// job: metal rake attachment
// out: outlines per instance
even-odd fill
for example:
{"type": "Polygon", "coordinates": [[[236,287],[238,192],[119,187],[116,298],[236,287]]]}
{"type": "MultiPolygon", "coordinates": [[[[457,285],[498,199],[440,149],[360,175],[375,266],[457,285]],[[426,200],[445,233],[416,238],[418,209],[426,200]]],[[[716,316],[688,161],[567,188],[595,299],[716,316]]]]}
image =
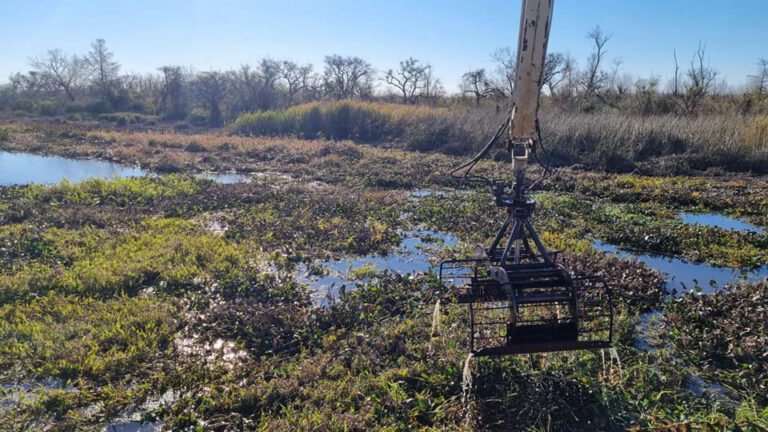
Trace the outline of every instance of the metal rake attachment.
{"type": "Polygon", "coordinates": [[[470,321],[470,344],[472,353],[478,356],[494,356],[516,354],[587,349],[592,350],[610,347],[612,339],[612,307],[609,288],[603,279],[598,276],[571,278],[561,266],[542,263],[529,263],[500,266],[493,266],[488,259],[445,260],[440,267],[440,278],[442,283],[449,287],[457,302],[468,305],[470,321]]]}

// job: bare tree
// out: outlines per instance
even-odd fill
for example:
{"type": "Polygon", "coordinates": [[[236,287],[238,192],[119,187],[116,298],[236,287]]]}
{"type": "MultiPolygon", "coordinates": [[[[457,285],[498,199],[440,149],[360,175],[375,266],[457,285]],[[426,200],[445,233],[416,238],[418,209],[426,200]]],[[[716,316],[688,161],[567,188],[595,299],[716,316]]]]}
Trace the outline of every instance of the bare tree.
{"type": "Polygon", "coordinates": [[[234,71],[229,71],[231,85],[230,86],[233,96],[233,100],[230,108],[231,114],[236,115],[244,112],[256,110],[258,106],[260,83],[259,75],[250,65],[241,65],[239,69],[234,71]]]}
{"type": "Polygon", "coordinates": [[[403,103],[407,104],[414,103],[424,90],[427,83],[427,77],[431,70],[431,66],[411,57],[400,62],[398,70],[389,69],[385,74],[385,79],[386,83],[396,88],[400,93],[403,103]]]}
{"type": "Polygon", "coordinates": [[[567,77],[566,73],[568,65],[566,61],[566,57],[560,53],[549,53],[545,61],[544,69],[542,75],[542,86],[547,86],[550,95],[554,95],[557,88],[567,77]]]}
{"type": "Polygon", "coordinates": [[[690,114],[695,113],[702,101],[713,91],[716,84],[717,71],[708,65],[705,65],[706,50],[706,46],[700,43],[698,49],[694,54],[684,80],[683,85],[683,92],[681,98],[683,107],[686,113],[690,114]]]}
{"type": "Polygon", "coordinates": [[[108,50],[104,39],[97,39],[91,44],[92,50],[87,54],[86,61],[87,65],[91,73],[91,80],[99,90],[103,101],[113,105],[115,97],[115,89],[117,85],[118,77],[120,66],[114,59],[114,54],[108,50]]]}
{"type": "Polygon", "coordinates": [[[510,47],[503,47],[495,50],[491,55],[492,60],[497,64],[496,72],[498,76],[498,83],[496,86],[501,94],[505,96],[511,96],[514,90],[515,71],[516,59],[515,54],[510,47]]]}
{"type": "Polygon", "coordinates": [[[357,57],[343,57],[339,55],[325,56],[325,67],[323,77],[324,84],[327,94],[337,99],[354,98],[364,98],[368,97],[372,94],[373,88],[372,79],[373,81],[374,70],[370,64],[361,58],[357,57]]]}
{"type": "Polygon", "coordinates": [[[267,58],[260,60],[257,70],[258,75],[257,96],[257,107],[262,110],[268,110],[276,107],[278,98],[278,83],[281,76],[281,65],[278,61],[267,58]]]}
{"type": "Polygon", "coordinates": [[[162,74],[161,82],[159,90],[158,112],[163,114],[166,118],[173,119],[181,119],[185,117],[187,112],[187,103],[185,91],[186,78],[180,66],[163,66],[158,69],[162,74]]]}
{"type": "Polygon", "coordinates": [[[209,126],[216,127],[221,127],[223,124],[221,109],[221,104],[225,97],[228,87],[228,79],[226,74],[219,72],[214,71],[210,72],[204,72],[198,75],[194,82],[194,86],[196,93],[208,107],[209,111],[208,122],[209,126]]]}
{"type": "Polygon", "coordinates": [[[479,106],[481,100],[494,94],[494,88],[491,82],[487,77],[485,69],[477,69],[466,72],[462,76],[460,86],[460,90],[465,94],[471,94],[474,98],[476,106],[479,106]]]}
{"type": "Polygon", "coordinates": [[[433,102],[439,98],[445,95],[445,90],[439,78],[434,77],[433,73],[433,69],[430,68],[425,74],[424,83],[424,87],[419,96],[421,98],[433,102]]]}
{"type": "Polygon", "coordinates": [[[326,95],[326,87],[324,79],[322,75],[318,73],[311,73],[304,78],[304,84],[303,84],[308,100],[322,100],[326,95]]]}
{"type": "Polygon", "coordinates": [[[676,50],[673,50],[674,67],[673,88],[673,96],[677,97],[680,94],[679,89],[679,65],[676,53],[676,50]]]}
{"type": "Polygon", "coordinates": [[[63,91],[67,98],[72,102],[76,101],[78,88],[81,86],[85,77],[86,67],[85,61],[81,58],[75,55],[68,57],[59,49],[48,51],[46,55],[37,57],[30,59],[30,65],[41,75],[41,79],[50,81],[54,86],[63,91]]]}
{"type": "Polygon", "coordinates": [[[604,58],[607,53],[605,46],[612,36],[603,32],[600,26],[596,26],[587,34],[587,38],[593,42],[594,46],[593,51],[588,59],[586,72],[584,82],[584,92],[586,96],[593,95],[597,96],[602,87],[607,79],[607,74],[601,70],[601,65],[604,58]]]}
{"type": "Polygon", "coordinates": [[[609,74],[608,80],[610,84],[611,91],[619,98],[627,93],[630,89],[632,85],[631,78],[626,74],[621,75],[621,65],[623,64],[623,60],[621,57],[617,57],[612,60],[612,68],[609,74]]]}
{"type": "Polygon", "coordinates": [[[562,78],[556,87],[550,87],[550,96],[554,102],[558,104],[563,110],[573,109],[577,102],[577,97],[579,93],[581,85],[581,77],[579,74],[577,63],[573,56],[567,55],[562,58],[563,60],[561,76],[562,78]]]}
{"type": "Polygon", "coordinates": [[[757,73],[754,75],[749,75],[749,80],[754,92],[759,99],[761,99],[765,96],[768,91],[768,59],[760,58],[757,63],[757,73]]]}
{"type": "Polygon", "coordinates": [[[299,65],[291,61],[285,60],[280,63],[280,76],[285,81],[288,99],[288,105],[292,105],[297,94],[305,89],[308,84],[308,78],[312,73],[312,64],[303,65],[299,65]]]}

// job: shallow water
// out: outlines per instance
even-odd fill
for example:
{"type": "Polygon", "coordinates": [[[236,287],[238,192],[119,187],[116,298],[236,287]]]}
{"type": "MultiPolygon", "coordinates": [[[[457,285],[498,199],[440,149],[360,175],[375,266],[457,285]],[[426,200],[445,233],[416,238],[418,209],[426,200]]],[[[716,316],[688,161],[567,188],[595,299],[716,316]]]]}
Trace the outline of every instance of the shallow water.
{"type": "MultiPolygon", "coordinates": [[[[46,156],[27,153],[0,151],[0,186],[23,185],[35,183],[48,185],[58,183],[66,179],[71,183],[78,183],[89,178],[116,178],[139,177],[150,173],[138,167],[132,167],[102,160],[68,158],[57,156],[46,156]]],[[[244,174],[207,172],[198,175],[200,177],[224,184],[229,184],[248,181],[249,177],[244,174]]]]}
{"type": "Polygon", "coordinates": [[[244,174],[230,173],[205,172],[198,175],[198,177],[205,179],[214,181],[221,184],[232,184],[250,181],[250,177],[244,174]]]}
{"type": "Polygon", "coordinates": [[[57,156],[44,156],[27,153],[20,153],[0,151],[0,185],[20,185],[33,183],[50,184],[58,183],[65,179],[72,183],[77,183],[91,177],[107,178],[120,177],[135,177],[144,175],[148,172],[137,167],[131,167],[104,161],[88,159],[74,159],[57,156]]]}
{"type": "Polygon", "coordinates": [[[747,222],[743,220],[716,213],[697,213],[683,212],[679,215],[682,222],[690,224],[698,224],[713,227],[717,227],[725,229],[754,232],[761,234],[765,233],[763,229],[747,222]]]}
{"type": "Polygon", "coordinates": [[[660,311],[654,309],[653,311],[641,314],[638,321],[635,326],[635,348],[641,351],[649,352],[656,351],[658,348],[655,342],[658,338],[659,334],[659,323],[662,316],[660,311]]]}
{"type": "Polygon", "coordinates": [[[300,270],[299,282],[308,285],[314,293],[314,297],[322,301],[328,297],[336,298],[342,286],[346,289],[354,289],[357,283],[364,283],[365,281],[354,281],[348,273],[352,270],[367,266],[371,267],[376,270],[386,270],[403,275],[428,272],[437,266],[429,260],[433,256],[428,249],[432,249],[455,246],[458,242],[455,236],[440,232],[424,230],[402,232],[403,239],[399,247],[386,255],[371,255],[339,260],[318,261],[313,264],[321,266],[327,270],[327,275],[309,275],[306,266],[300,270]]]}
{"type": "Polygon", "coordinates": [[[675,290],[678,294],[684,292],[693,290],[700,286],[702,292],[707,293],[715,292],[724,285],[744,280],[751,281],[759,281],[768,276],[768,265],[752,270],[738,269],[686,262],[679,258],[628,251],[612,245],[595,240],[592,244],[597,250],[617,255],[621,258],[634,258],[663,273],[666,277],[666,288],[671,291],[675,290]]]}
{"type": "Polygon", "coordinates": [[[130,421],[128,422],[121,422],[109,423],[107,427],[107,432],[152,432],[161,430],[163,424],[159,422],[146,422],[130,421]]]}

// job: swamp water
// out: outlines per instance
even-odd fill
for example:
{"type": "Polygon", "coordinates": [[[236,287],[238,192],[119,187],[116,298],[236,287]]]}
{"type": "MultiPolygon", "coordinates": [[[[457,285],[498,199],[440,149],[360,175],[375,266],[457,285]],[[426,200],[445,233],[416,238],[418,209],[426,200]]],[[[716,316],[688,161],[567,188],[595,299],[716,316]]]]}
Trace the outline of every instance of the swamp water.
{"type": "MultiPolygon", "coordinates": [[[[691,263],[679,258],[633,251],[622,249],[616,246],[595,240],[592,245],[596,250],[616,255],[622,258],[634,258],[659,271],[666,277],[666,288],[673,293],[680,293],[699,289],[706,294],[710,294],[720,289],[725,285],[741,281],[758,282],[768,277],[768,265],[752,269],[744,269],[715,266],[701,263],[691,263]]],[[[702,225],[726,229],[764,234],[763,229],[742,220],[716,213],[697,213],[681,212],[680,219],[685,223],[702,225]]]]}
{"type": "MultiPolygon", "coordinates": [[[[66,179],[71,183],[78,183],[89,178],[116,178],[139,177],[151,173],[143,169],[101,160],[67,158],[59,156],[46,156],[29,153],[23,153],[0,151],[0,186],[23,185],[34,183],[41,184],[56,184],[66,179]]],[[[235,183],[249,180],[247,175],[233,173],[219,173],[210,172],[198,174],[201,177],[225,184],[235,183]]]]}
{"type": "Polygon", "coordinates": [[[337,298],[341,289],[354,289],[357,283],[365,283],[367,277],[355,278],[353,274],[356,270],[367,269],[375,271],[386,270],[403,275],[417,273],[422,273],[437,269],[438,265],[434,264],[431,258],[435,255],[430,251],[441,248],[456,246],[458,241],[455,236],[440,232],[421,229],[419,230],[402,232],[403,240],[398,248],[385,255],[377,254],[338,260],[318,261],[313,264],[322,268],[328,273],[321,275],[312,275],[306,266],[300,267],[298,281],[309,286],[313,293],[314,298],[324,304],[332,299],[337,298]]]}
{"type": "Polygon", "coordinates": [[[740,231],[746,231],[760,234],[764,234],[764,230],[757,226],[749,223],[743,220],[716,213],[699,213],[681,212],[680,217],[681,221],[688,224],[697,224],[707,226],[740,231]]]}
{"type": "Polygon", "coordinates": [[[701,292],[709,294],[715,292],[725,285],[743,280],[757,282],[768,276],[768,265],[763,266],[756,269],[737,269],[725,267],[721,267],[700,263],[691,263],[679,258],[625,250],[613,245],[601,242],[596,240],[592,243],[594,248],[600,251],[612,254],[624,259],[636,259],[661,272],[666,278],[666,288],[671,292],[679,293],[688,292],[700,288],[701,292]]]}

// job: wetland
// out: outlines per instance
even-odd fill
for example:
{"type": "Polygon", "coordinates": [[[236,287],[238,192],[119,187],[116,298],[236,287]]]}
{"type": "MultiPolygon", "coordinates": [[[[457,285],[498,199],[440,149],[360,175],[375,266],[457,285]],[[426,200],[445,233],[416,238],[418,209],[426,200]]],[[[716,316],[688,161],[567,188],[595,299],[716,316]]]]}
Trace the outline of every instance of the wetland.
{"type": "MultiPolygon", "coordinates": [[[[538,208],[533,221],[548,247],[561,251],[562,261],[574,274],[600,273],[611,286],[615,304],[615,356],[598,352],[574,352],[475,360],[472,394],[463,402],[461,382],[469,335],[467,310],[447,299],[434,269],[441,259],[466,256],[473,247],[492,238],[502,218],[488,190],[456,184],[446,174],[461,158],[338,141],[233,136],[222,132],[192,133],[6,123],[0,163],[42,163],[0,182],[0,426],[12,430],[162,430],[476,430],[765,430],[768,426],[768,285],[764,280],[768,263],[768,181],[758,176],[648,176],[559,169],[534,193],[538,208]],[[441,302],[440,320],[433,320],[436,302],[441,302]],[[221,179],[205,173],[228,173],[221,179]]],[[[504,163],[482,162],[479,172],[504,174],[504,163]]]]}

